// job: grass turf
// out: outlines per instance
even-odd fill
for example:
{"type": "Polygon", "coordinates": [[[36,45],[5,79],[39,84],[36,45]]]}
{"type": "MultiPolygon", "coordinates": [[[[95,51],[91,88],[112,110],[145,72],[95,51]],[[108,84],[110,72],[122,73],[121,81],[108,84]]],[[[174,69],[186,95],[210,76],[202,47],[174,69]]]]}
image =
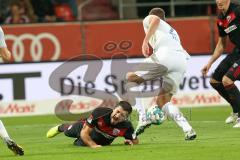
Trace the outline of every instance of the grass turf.
{"type": "MultiPolygon", "coordinates": [[[[46,133],[49,128],[57,124],[62,122],[54,116],[21,117],[13,118],[2,118],[3,121],[11,137],[24,147],[25,153],[24,157],[15,156],[4,146],[3,142],[0,142],[0,160],[13,160],[17,159],[32,160],[68,160],[72,159],[91,160],[152,160],[160,159],[165,160],[188,160],[192,159],[203,160],[217,160],[238,159],[239,155],[240,137],[240,129],[233,129],[231,124],[224,124],[224,120],[230,113],[230,107],[211,107],[207,108],[195,108],[191,110],[191,117],[189,109],[181,109],[187,118],[192,120],[190,122],[196,131],[198,135],[197,139],[193,141],[185,141],[182,130],[172,121],[166,121],[160,126],[152,126],[139,136],[140,144],[133,146],[128,146],[122,145],[123,138],[116,139],[112,145],[96,149],[92,149],[85,147],[77,147],[72,145],[73,139],[60,135],[52,139],[46,139],[46,133]]],[[[132,120],[136,126],[136,113],[133,113],[132,120]]]]}

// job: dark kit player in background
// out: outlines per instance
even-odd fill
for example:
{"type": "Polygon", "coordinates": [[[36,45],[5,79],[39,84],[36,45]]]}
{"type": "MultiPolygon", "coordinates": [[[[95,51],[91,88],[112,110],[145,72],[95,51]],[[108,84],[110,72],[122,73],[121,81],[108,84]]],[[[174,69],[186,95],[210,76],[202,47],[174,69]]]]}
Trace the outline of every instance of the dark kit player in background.
{"type": "Polygon", "coordinates": [[[120,101],[114,109],[103,107],[99,107],[94,109],[92,113],[88,119],[76,122],[72,124],[64,124],[58,125],[50,129],[47,133],[47,138],[51,138],[54,137],[60,133],[64,132],[66,136],[75,138],[74,145],[81,146],[88,146],[92,148],[97,148],[106,145],[110,145],[116,137],[125,137],[125,144],[133,145],[138,143],[138,140],[134,134],[134,129],[131,122],[127,120],[132,111],[132,107],[128,102],[124,101],[120,101]]]}
{"type": "Polygon", "coordinates": [[[232,127],[239,128],[240,126],[240,94],[239,90],[234,83],[236,80],[240,80],[240,21],[240,5],[236,3],[233,3],[229,0],[216,0],[217,7],[220,11],[220,15],[219,13],[217,23],[219,34],[218,42],[213,54],[208,63],[203,67],[202,72],[205,77],[208,72],[211,66],[220,56],[223,52],[226,47],[227,36],[230,40],[235,46],[231,54],[228,55],[223,59],[214,72],[210,81],[210,83],[214,89],[216,89],[221,96],[232,106],[233,113],[226,119],[225,123],[232,123],[236,121],[236,124],[232,127]]]}

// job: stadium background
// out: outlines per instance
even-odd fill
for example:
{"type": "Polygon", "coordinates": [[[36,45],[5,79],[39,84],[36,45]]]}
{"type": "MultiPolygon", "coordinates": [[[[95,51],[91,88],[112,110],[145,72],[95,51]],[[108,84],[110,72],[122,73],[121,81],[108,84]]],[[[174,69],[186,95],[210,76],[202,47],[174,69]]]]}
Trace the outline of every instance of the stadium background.
{"type": "MultiPolygon", "coordinates": [[[[217,12],[214,0],[205,1],[177,0],[166,1],[148,0],[87,0],[78,2],[78,15],[74,17],[68,5],[59,3],[55,7],[55,16],[61,19],[57,22],[45,23],[11,24],[2,24],[8,46],[13,55],[10,64],[0,64],[0,94],[2,98],[0,105],[0,117],[8,117],[3,119],[10,133],[26,150],[26,155],[24,159],[49,159],[53,158],[64,159],[76,159],[79,155],[83,155],[82,159],[127,159],[141,159],[145,158],[156,159],[163,157],[163,159],[210,159],[225,159],[231,155],[233,157],[237,156],[235,152],[238,144],[237,140],[239,132],[224,124],[224,120],[231,111],[226,102],[214,91],[208,83],[209,77],[205,78],[201,76],[200,70],[208,60],[216,44],[218,35],[215,16],[217,12]],[[91,98],[91,94],[87,96],[77,95],[68,90],[64,95],[52,89],[49,83],[50,77],[55,70],[66,61],[77,56],[79,61],[93,65],[99,61],[96,57],[102,58],[103,66],[95,82],[83,79],[87,67],[77,68],[67,76],[66,83],[85,87],[90,89],[95,88],[101,90],[107,89],[115,95],[120,86],[115,90],[114,86],[106,82],[106,78],[112,75],[111,70],[112,62],[125,62],[124,55],[128,56],[128,62],[142,61],[141,46],[144,35],[141,18],[145,16],[150,7],[161,6],[166,10],[167,20],[179,33],[183,47],[193,56],[189,62],[189,68],[182,84],[178,95],[173,98],[173,102],[181,107],[187,107],[182,110],[189,119],[200,136],[195,142],[189,143],[184,142],[182,134],[172,121],[160,127],[153,127],[140,137],[141,144],[128,150],[128,146],[122,146],[119,139],[113,144],[113,148],[108,147],[95,151],[88,149],[76,148],[70,145],[72,142],[64,137],[48,140],[44,137],[48,128],[63,121],[56,116],[56,104],[65,99],[73,99],[73,104],[60,107],[60,111],[70,110],[71,113],[80,113],[90,111],[101,104],[103,100],[91,98]],[[223,147],[217,149],[217,145],[223,147]]],[[[1,146],[0,159],[13,159],[10,153],[1,146]]],[[[143,103],[146,107],[152,105],[152,98],[146,98],[143,103]]],[[[110,100],[105,98],[103,103],[110,106],[115,104],[110,100]]],[[[131,119],[136,123],[136,115],[134,114],[131,119]]],[[[227,52],[234,48],[230,43],[227,52]]],[[[64,90],[60,84],[58,90],[64,90]]],[[[58,78],[55,83],[60,83],[58,78]]]]}

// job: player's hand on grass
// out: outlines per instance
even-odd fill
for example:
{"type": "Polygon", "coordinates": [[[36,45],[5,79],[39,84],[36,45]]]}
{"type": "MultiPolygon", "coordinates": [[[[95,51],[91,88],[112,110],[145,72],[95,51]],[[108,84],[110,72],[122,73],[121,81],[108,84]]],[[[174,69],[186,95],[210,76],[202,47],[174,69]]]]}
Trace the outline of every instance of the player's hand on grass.
{"type": "Polygon", "coordinates": [[[149,57],[150,50],[147,42],[144,41],[142,45],[142,53],[145,57],[149,57]]]}
{"type": "Polygon", "coordinates": [[[211,66],[211,65],[208,64],[204,66],[201,71],[203,76],[205,76],[203,77],[207,76],[207,74],[211,66]]]}
{"type": "Polygon", "coordinates": [[[127,145],[133,145],[133,144],[132,140],[126,139],[125,138],[124,144],[127,145]]]}
{"type": "Polygon", "coordinates": [[[93,145],[95,146],[91,146],[91,148],[99,148],[103,146],[100,145],[93,145]]]}

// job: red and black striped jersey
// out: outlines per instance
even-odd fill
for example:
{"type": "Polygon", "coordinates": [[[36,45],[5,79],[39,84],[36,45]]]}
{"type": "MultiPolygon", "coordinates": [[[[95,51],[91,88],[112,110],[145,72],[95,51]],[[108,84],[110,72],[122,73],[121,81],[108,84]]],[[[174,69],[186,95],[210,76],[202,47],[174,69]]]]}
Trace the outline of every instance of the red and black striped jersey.
{"type": "Polygon", "coordinates": [[[219,33],[219,36],[222,37],[229,36],[229,38],[233,44],[235,44],[239,49],[240,47],[240,37],[239,39],[240,32],[240,5],[235,3],[230,3],[230,5],[226,13],[227,14],[220,13],[218,16],[217,24],[219,33]]]}
{"type": "Polygon", "coordinates": [[[87,117],[86,124],[90,127],[94,129],[90,135],[93,140],[94,141],[98,144],[103,145],[107,145],[111,144],[116,137],[125,137],[123,138],[132,140],[133,138],[134,129],[132,124],[130,121],[126,120],[122,122],[115,125],[112,125],[111,122],[111,114],[113,110],[114,109],[103,107],[98,107],[100,108],[96,108],[92,113],[88,119],[87,117]]]}

